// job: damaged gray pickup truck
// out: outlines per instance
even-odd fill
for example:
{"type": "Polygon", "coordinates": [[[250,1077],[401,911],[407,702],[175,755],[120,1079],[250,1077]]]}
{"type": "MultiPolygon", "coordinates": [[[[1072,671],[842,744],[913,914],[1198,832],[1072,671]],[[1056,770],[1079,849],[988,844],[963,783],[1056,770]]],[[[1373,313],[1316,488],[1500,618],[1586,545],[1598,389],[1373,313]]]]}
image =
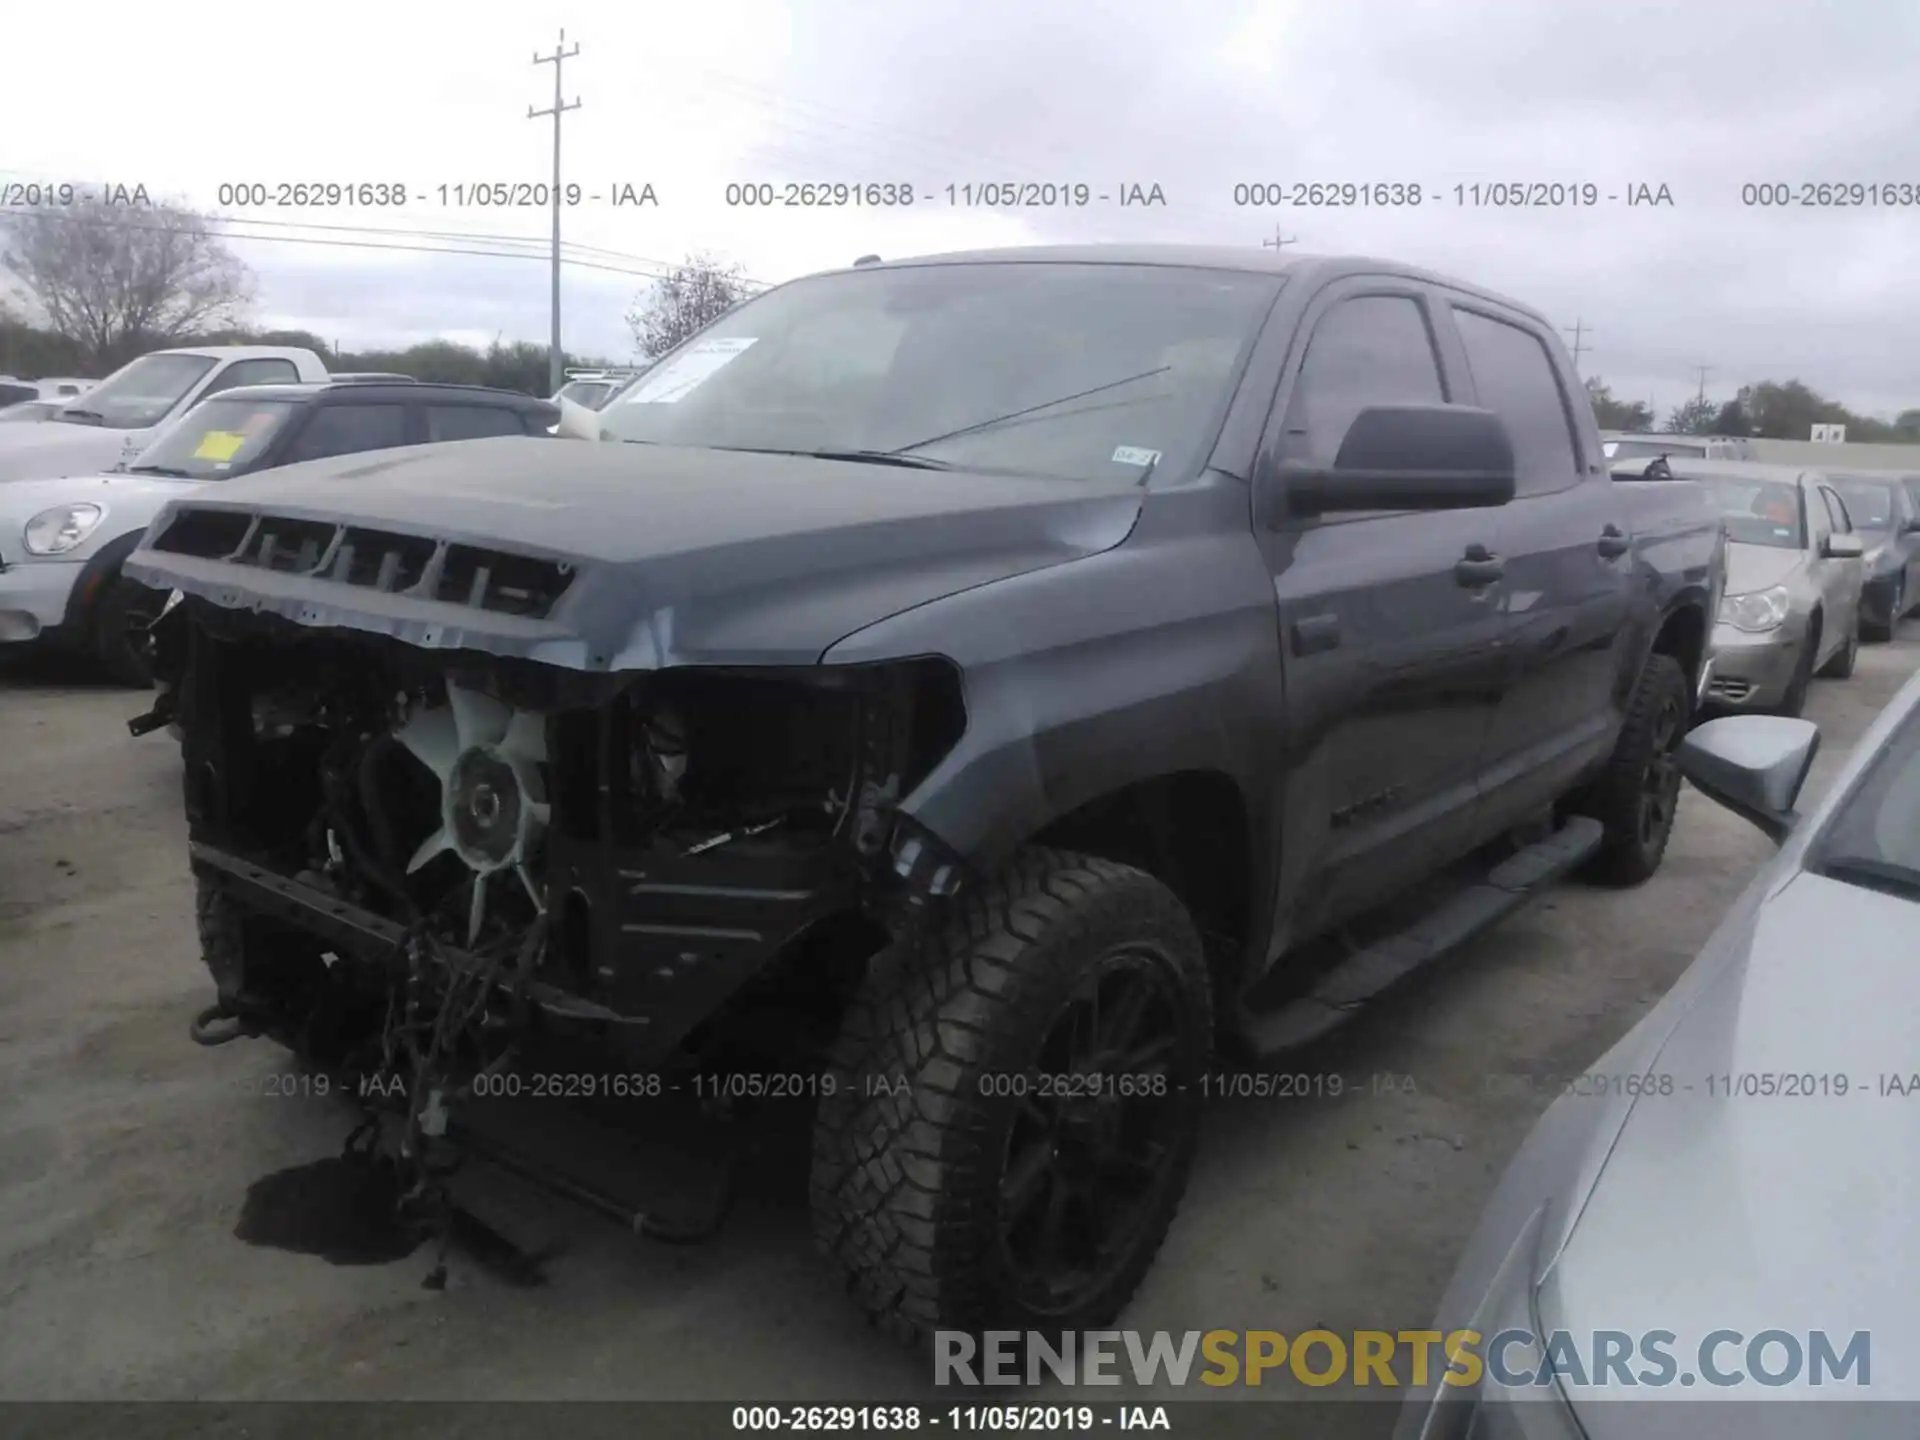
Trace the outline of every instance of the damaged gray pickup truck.
{"type": "MultiPolygon", "coordinates": [[[[1647,879],[1665,852],[1723,559],[1717,514],[1691,482],[1611,477],[1582,388],[1548,321],[1489,292],[1388,263],[1223,250],[1095,247],[991,252],[860,266],[775,287],[669,354],[605,413],[597,443],[495,438],[311,463],[178,500],[152,524],[127,573],[180,594],[153,634],[166,694],[135,732],[179,724],[201,936],[218,994],[197,1035],[267,1034],[336,1071],[404,1081],[386,1133],[409,1163],[481,1136],[464,1117],[516,1067],[575,1067],[585,1099],[644,1096],[799,1097],[811,1110],[814,1231],[853,1295],[888,1330],[1088,1327],[1116,1315],[1152,1263],[1184,1190],[1205,1105],[1232,1089],[1215,1066],[1310,1043],[1387,986],[1578,866],[1614,884],[1647,879]],[[791,1084],[715,1083],[765,1053],[762,1074],[791,1084]]],[[[530,1167],[567,1192],[625,1214],[584,1153],[530,1167]]]]}

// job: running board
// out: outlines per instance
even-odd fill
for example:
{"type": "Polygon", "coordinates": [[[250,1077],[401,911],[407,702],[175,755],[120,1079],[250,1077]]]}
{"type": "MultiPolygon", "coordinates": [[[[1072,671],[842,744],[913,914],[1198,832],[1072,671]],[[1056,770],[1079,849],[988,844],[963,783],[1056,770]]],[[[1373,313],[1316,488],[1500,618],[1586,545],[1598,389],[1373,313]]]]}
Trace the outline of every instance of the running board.
{"type": "Polygon", "coordinates": [[[1566,875],[1597,851],[1605,836],[1599,821],[1575,816],[1545,839],[1529,845],[1492,868],[1481,880],[1459,889],[1408,928],[1354,952],[1320,980],[1311,993],[1262,1013],[1242,1008],[1236,1036],[1253,1058],[1263,1058],[1302,1046],[1339,1027],[1382,992],[1516,910],[1549,885],[1566,875]]]}

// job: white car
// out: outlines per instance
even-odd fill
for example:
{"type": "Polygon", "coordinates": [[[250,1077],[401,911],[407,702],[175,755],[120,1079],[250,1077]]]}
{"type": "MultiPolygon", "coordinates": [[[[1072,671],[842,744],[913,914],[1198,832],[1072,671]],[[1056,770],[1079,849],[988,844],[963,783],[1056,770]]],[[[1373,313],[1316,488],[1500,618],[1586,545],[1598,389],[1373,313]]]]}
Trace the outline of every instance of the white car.
{"type": "Polygon", "coordinates": [[[558,407],[522,394],[485,388],[364,379],[356,383],[256,385],[229,390],[201,403],[160,435],[130,466],[108,473],[0,484],[0,649],[51,643],[88,651],[123,684],[146,685],[150,669],[146,633],[167,597],[122,576],[121,565],[161,506],[187,489],[314,459],[419,444],[545,431],[558,418],[558,407]]]}
{"type": "Polygon", "coordinates": [[[285,382],[323,382],[329,378],[323,361],[312,350],[272,346],[209,346],[157,351],[136,359],[68,403],[45,424],[0,426],[0,483],[93,474],[132,462],[162,430],[208,396],[243,385],[285,382]]]}

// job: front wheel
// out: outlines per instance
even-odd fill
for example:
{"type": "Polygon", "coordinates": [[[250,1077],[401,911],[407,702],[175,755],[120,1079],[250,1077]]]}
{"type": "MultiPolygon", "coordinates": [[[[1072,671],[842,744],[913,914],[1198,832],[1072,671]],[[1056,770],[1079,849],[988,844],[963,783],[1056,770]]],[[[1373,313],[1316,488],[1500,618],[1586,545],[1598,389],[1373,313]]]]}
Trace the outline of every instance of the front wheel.
{"type": "Polygon", "coordinates": [[[1691,721],[1690,689],[1686,675],[1674,657],[1656,653],[1647,659],[1629,703],[1627,716],[1607,766],[1590,790],[1575,802],[1573,809],[1601,822],[1605,839],[1586,869],[1592,877],[1608,884],[1635,885],[1657,872],[1670,839],[1682,784],[1676,753],[1691,721]]]}
{"type": "Polygon", "coordinates": [[[131,688],[149,689],[154,681],[147,633],[160,614],[167,599],[166,594],[143,585],[116,571],[106,582],[95,605],[92,629],[92,648],[98,661],[114,681],[131,688]]]}
{"type": "Polygon", "coordinates": [[[1175,896],[1151,875],[1115,862],[1035,849],[966,901],[940,931],[920,946],[898,945],[878,955],[844,1019],[816,1120],[811,1190],[815,1240],[872,1320],[908,1343],[924,1343],[936,1330],[1035,1329],[1066,1332],[1104,1325],[1128,1302],[1164,1241],[1185,1187],[1197,1141],[1197,1107],[1211,1050],[1213,1022],[1208,972],[1197,931],[1175,896]]]}

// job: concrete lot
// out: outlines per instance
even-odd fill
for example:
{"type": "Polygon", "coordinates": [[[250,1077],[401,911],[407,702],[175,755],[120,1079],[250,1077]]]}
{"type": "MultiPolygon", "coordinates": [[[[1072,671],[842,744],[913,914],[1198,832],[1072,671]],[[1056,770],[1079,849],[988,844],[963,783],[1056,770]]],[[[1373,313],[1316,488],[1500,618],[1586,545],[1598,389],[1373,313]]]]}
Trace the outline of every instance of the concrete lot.
{"type": "MultiPolygon", "coordinates": [[[[543,1289],[516,1289],[456,1257],[445,1292],[423,1290],[429,1255],[357,1268],[242,1243],[231,1234],[248,1185],[267,1173],[335,1153],[350,1124],[335,1102],[248,1093],[288,1067],[265,1041],[205,1050],[187,1041],[187,1019],[210,997],[194,941],[174,745],[163,735],[132,742],[122,726],[144,698],[34,666],[0,670],[0,1396],[16,1399],[143,1398],[932,1398],[924,1369],[871,1334],[826,1278],[808,1248],[803,1172],[774,1164],[714,1243],[687,1249],[631,1239],[587,1213],[502,1187],[488,1201],[518,1224],[567,1241],[543,1289]]],[[[1349,1093],[1339,1100],[1218,1102],[1188,1200],[1157,1266],[1123,1323],[1143,1329],[1408,1327],[1425,1324],[1487,1191],[1547,1098],[1489,1092],[1488,1072],[1573,1070],[1597,1056],[1664,991],[1770,848],[1759,834],[1689,791],[1664,871],[1638,893],[1564,886],[1287,1069],[1339,1072],[1349,1093]],[[1371,1095],[1373,1075],[1395,1077],[1386,1094],[1371,1095]]],[[[1864,648],[1855,679],[1816,685],[1809,713],[1826,733],[1814,791],[1920,659],[1920,626],[1899,644],[1864,648]]]]}

